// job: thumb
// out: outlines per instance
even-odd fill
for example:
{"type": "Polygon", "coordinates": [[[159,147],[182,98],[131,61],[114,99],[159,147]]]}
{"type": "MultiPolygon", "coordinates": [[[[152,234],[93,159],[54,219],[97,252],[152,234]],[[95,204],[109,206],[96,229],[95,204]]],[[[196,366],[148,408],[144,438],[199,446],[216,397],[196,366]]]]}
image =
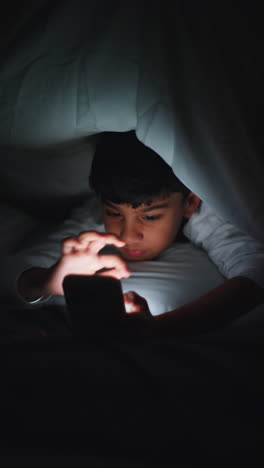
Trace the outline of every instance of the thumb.
{"type": "Polygon", "coordinates": [[[126,306],[126,312],[128,313],[132,313],[139,312],[140,310],[139,304],[137,302],[137,297],[138,295],[133,291],[129,291],[123,294],[124,300],[124,302],[126,306]]]}
{"type": "Polygon", "coordinates": [[[144,298],[135,292],[133,291],[128,291],[128,292],[124,294],[124,301],[126,308],[126,312],[129,313],[150,313],[149,310],[147,302],[144,298]]]}

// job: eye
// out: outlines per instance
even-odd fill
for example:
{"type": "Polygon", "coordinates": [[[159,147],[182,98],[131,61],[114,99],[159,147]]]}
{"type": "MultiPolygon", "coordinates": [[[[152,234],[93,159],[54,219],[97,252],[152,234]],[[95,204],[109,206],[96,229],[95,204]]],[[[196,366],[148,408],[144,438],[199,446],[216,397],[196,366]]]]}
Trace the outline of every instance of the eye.
{"type": "Polygon", "coordinates": [[[146,221],[151,221],[149,222],[157,220],[161,218],[161,215],[151,215],[153,216],[149,215],[145,215],[144,218],[146,221]]]}
{"type": "Polygon", "coordinates": [[[119,212],[111,211],[107,209],[106,208],[105,213],[107,216],[116,217],[120,217],[121,215],[119,212]]]}

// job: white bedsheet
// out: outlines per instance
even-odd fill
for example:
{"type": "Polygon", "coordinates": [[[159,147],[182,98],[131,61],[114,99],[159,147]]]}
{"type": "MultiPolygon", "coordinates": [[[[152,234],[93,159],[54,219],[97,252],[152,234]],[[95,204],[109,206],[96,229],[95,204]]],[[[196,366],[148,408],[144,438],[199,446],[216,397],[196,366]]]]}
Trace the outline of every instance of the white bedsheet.
{"type": "MultiPolygon", "coordinates": [[[[76,0],[65,2],[55,2],[44,9],[45,1],[38,6],[28,6],[28,16],[23,14],[24,28],[20,28],[9,52],[2,58],[0,76],[0,140],[2,161],[6,160],[4,148],[14,149],[43,148],[53,144],[70,142],[102,131],[126,131],[134,128],[140,140],[152,148],[166,160],[183,182],[227,220],[240,226],[254,237],[263,240],[264,227],[263,208],[263,160],[259,134],[263,97],[262,83],[259,79],[261,62],[261,44],[250,30],[257,31],[258,11],[251,15],[241,7],[239,12],[230,5],[228,18],[221,6],[214,7],[201,3],[197,3],[194,22],[192,9],[183,2],[168,3],[143,1],[134,3],[104,0],[87,2],[76,0]],[[23,37],[21,30],[28,31],[23,37]]],[[[28,183],[32,180],[32,192],[34,196],[34,184],[26,154],[17,154],[17,158],[23,157],[28,183]]],[[[44,161],[39,165],[39,174],[43,173],[44,161]]],[[[10,190],[19,189],[13,185],[10,190]]]]}

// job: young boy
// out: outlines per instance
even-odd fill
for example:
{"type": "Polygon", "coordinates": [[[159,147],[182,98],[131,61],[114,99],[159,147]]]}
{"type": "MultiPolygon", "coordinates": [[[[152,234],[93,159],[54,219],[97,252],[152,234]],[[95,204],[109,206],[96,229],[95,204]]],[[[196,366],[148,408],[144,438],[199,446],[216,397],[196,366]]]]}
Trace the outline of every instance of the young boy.
{"type": "MultiPolygon", "coordinates": [[[[226,243],[226,237],[224,232],[217,238],[213,229],[215,241],[211,247],[209,241],[203,243],[199,229],[199,215],[202,220],[207,208],[194,193],[190,192],[177,178],[170,167],[154,152],[140,143],[132,131],[127,134],[109,134],[102,138],[93,161],[90,179],[90,183],[100,202],[106,234],[93,231],[76,232],[76,237],[70,237],[63,240],[61,254],[57,262],[49,268],[32,268],[22,274],[18,281],[18,290],[23,297],[31,300],[49,296],[63,294],[62,281],[69,274],[81,274],[110,276],[120,279],[130,277],[130,271],[128,265],[132,262],[159,262],[165,252],[176,242],[184,239],[183,230],[193,242],[205,248],[218,265],[222,263],[221,252],[230,271],[226,276],[231,278],[202,297],[190,303],[152,318],[145,300],[133,292],[125,294],[125,302],[131,306],[131,312],[143,314],[160,328],[170,329],[173,323],[175,333],[202,331],[214,327],[248,311],[263,301],[263,290],[250,275],[252,264],[244,265],[232,270],[232,247],[227,253],[223,247],[226,243]],[[108,243],[116,249],[111,253],[102,251],[108,243]],[[190,226],[191,216],[195,221],[190,226]]],[[[259,253],[263,255],[260,245],[257,250],[253,241],[252,257],[254,262],[259,253]]],[[[238,232],[238,237],[245,236],[233,226],[226,223],[231,228],[233,241],[235,243],[234,232],[238,232]]],[[[223,221],[216,217],[216,223],[222,227],[223,221]]],[[[206,239],[212,237],[207,233],[206,239]]]]}

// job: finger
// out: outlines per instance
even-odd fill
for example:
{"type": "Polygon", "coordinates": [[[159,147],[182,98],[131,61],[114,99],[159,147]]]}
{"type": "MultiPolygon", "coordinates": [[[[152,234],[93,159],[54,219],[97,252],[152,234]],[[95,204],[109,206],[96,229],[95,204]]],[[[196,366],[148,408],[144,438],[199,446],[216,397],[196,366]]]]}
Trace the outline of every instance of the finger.
{"type": "Polygon", "coordinates": [[[112,277],[120,280],[122,279],[129,278],[130,274],[125,271],[121,269],[114,268],[110,268],[108,269],[98,273],[95,275],[107,277],[112,277]]]}
{"type": "Polygon", "coordinates": [[[97,252],[106,245],[114,245],[117,247],[123,247],[125,244],[125,242],[118,238],[116,235],[104,233],[100,233],[95,231],[87,231],[79,234],[78,239],[79,242],[87,247],[88,247],[91,242],[97,243],[98,241],[98,248],[97,252]]]}
{"type": "Polygon", "coordinates": [[[135,293],[133,291],[129,291],[123,294],[125,303],[130,304],[135,302],[135,293]]]}
{"type": "Polygon", "coordinates": [[[65,239],[64,239],[61,245],[61,251],[63,255],[66,255],[79,250],[81,249],[81,245],[76,238],[72,237],[70,237],[65,239]]]}
{"type": "Polygon", "coordinates": [[[87,253],[96,254],[105,246],[105,242],[104,239],[98,238],[95,242],[94,240],[89,242],[81,241],[80,242],[79,237],[70,237],[63,240],[62,245],[62,253],[64,254],[68,254],[79,251],[83,251],[83,252],[87,251],[87,253]]]}
{"type": "Polygon", "coordinates": [[[98,264],[99,264],[101,268],[114,268],[118,270],[121,270],[129,274],[130,274],[130,271],[125,261],[118,256],[117,255],[113,255],[107,254],[109,255],[101,255],[97,256],[98,260],[98,264]]]}
{"type": "Polygon", "coordinates": [[[136,313],[140,313],[141,311],[141,306],[139,302],[137,302],[136,297],[137,296],[135,292],[131,291],[129,291],[123,294],[125,307],[126,307],[126,312],[129,314],[136,313]]]}
{"type": "Polygon", "coordinates": [[[134,291],[127,291],[129,292],[124,293],[124,299],[129,303],[143,304],[143,305],[147,304],[147,302],[145,298],[144,298],[134,291]]]}
{"type": "Polygon", "coordinates": [[[107,273],[109,273],[108,276],[114,274],[114,275],[119,277],[119,279],[124,278],[128,278],[130,275],[130,271],[128,267],[124,261],[119,257],[116,255],[99,255],[98,258],[99,269],[106,268],[111,269],[111,272],[103,272],[103,274],[101,275],[107,276],[107,273]]]}
{"type": "Polygon", "coordinates": [[[132,303],[126,303],[128,302],[124,301],[126,312],[126,313],[131,314],[138,314],[142,312],[141,308],[140,306],[136,304],[131,302],[132,303]]]}
{"type": "Polygon", "coordinates": [[[91,241],[87,247],[86,249],[87,253],[92,253],[90,254],[97,255],[106,245],[104,239],[98,239],[95,241],[91,241]]]}
{"type": "Polygon", "coordinates": [[[123,275],[125,274],[121,274],[123,273],[119,271],[114,269],[109,269],[109,270],[98,273],[96,273],[96,276],[109,277],[119,280],[123,279],[128,277],[123,275]]]}
{"type": "Polygon", "coordinates": [[[134,291],[128,291],[127,293],[123,294],[124,298],[124,301],[126,308],[127,313],[138,313],[142,314],[147,317],[147,316],[151,315],[150,312],[146,299],[141,296],[134,291]]]}

